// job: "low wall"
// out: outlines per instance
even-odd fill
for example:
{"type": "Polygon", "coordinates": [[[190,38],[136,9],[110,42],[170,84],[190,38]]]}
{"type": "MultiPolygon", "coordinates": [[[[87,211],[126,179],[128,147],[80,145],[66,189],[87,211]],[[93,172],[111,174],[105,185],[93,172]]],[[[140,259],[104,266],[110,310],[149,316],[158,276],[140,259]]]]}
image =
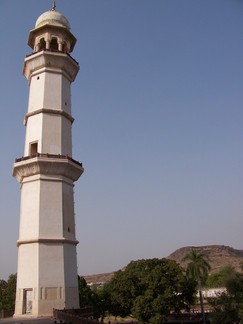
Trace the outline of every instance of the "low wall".
{"type": "Polygon", "coordinates": [[[92,318],[92,309],[90,308],[84,308],[82,309],[62,310],[58,310],[54,309],[53,312],[53,317],[56,319],[60,320],[74,324],[93,324],[100,323],[92,318]]]}
{"type": "Polygon", "coordinates": [[[3,310],[1,311],[0,312],[0,320],[2,318],[13,317],[14,313],[14,310],[3,310]]]}

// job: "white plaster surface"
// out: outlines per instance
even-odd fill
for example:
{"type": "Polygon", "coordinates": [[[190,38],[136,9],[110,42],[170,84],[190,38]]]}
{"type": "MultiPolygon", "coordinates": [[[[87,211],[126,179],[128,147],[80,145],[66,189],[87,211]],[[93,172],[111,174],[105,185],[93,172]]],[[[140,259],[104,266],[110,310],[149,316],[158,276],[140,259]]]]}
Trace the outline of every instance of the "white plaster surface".
{"type": "MultiPolygon", "coordinates": [[[[43,156],[32,156],[35,147],[32,143],[37,143],[37,152],[41,154],[72,156],[72,140],[71,131],[73,119],[71,115],[71,93],[70,86],[79,70],[78,64],[65,53],[40,50],[25,59],[24,73],[30,85],[28,110],[25,118],[26,132],[24,153],[25,159],[15,163],[13,174],[20,183],[21,189],[20,224],[18,246],[18,271],[15,316],[26,314],[26,299],[28,299],[28,311],[30,316],[42,316],[51,315],[54,308],[79,308],[77,273],[77,261],[74,210],[73,183],[83,172],[82,167],[67,158],[43,156]]],[[[63,49],[64,44],[68,46],[74,46],[76,40],[69,30],[69,23],[62,14],[53,11],[41,15],[35,24],[37,29],[30,32],[29,44],[38,47],[41,38],[50,39],[53,30],[58,36],[58,46],[63,49]],[[59,29],[53,28],[49,25],[61,27],[59,29]]]]}
{"type": "Polygon", "coordinates": [[[57,11],[50,10],[50,11],[45,12],[39,16],[39,17],[36,22],[35,27],[36,28],[40,27],[44,25],[49,24],[51,25],[64,27],[68,29],[70,29],[70,25],[67,19],[64,15],[57,11]]]}

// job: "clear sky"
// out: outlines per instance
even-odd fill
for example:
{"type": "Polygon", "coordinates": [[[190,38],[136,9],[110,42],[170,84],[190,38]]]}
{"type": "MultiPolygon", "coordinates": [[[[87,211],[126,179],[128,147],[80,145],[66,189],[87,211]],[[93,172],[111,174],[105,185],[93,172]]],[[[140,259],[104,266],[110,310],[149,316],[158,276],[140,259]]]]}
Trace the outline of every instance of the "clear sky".
{"type": "MultiPolygon", "coordinates": [[[[166,257],[177,248],[194,245],[221,244],[243,249],[243,93],[243,0],[57,0],[57,10],[63,13],[71,23],[71,30],[78,40],[72,56],[80,63],[81,70],[72,88],[73,140],[73,158],[84,163],[85,172],[75,186],[76,231],[78,241],[78,270],[81,275],[93,274],[118,270],[130,262],[141,258],[166,257]]],[[[20,191],[18,182],[11,176],[14,159],[23,155],[25,131],[23,120],[27,111],[28,97],[28,84],[22,74],[23,60],[32,51],[27,45],[28,31],[33,29],[38,16],[51,8],[51,0],[0,0],[1,71],[0,76],[1,93],[0,144],[0,277],[5,279],[12,273],[16,273],[20,191]]]]}

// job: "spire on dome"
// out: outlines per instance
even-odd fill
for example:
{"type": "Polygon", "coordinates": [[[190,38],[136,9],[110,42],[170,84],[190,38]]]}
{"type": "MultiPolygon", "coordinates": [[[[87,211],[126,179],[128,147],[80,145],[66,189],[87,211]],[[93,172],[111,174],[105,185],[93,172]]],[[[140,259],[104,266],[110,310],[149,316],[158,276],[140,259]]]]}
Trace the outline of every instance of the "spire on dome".
{"type": "Polygon", "coordinates": [[[54,0],[52,5],[52,9],[50,10],[55,11],[56,9],[56,1],[54,0]]]}

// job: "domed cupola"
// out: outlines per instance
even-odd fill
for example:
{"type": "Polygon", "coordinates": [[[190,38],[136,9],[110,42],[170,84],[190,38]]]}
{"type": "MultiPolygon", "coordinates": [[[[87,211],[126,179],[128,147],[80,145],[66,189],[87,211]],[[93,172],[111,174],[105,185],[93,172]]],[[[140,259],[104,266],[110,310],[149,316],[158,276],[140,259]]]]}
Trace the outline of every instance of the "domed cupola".
{"type": "Polygon", "coordinates": [[[76,42],[76,39],[70,31],[70,25],[66,17],[62,14],[56,10],[55,0],[53,3],[52,9],[40,15],[35,24],[35,29],[31,30],[29,35],[28,44],[33,50],[34,52],[38,52],[44,50],[63,52],[68,53],[72,52],[76,42]]]}
{"type": "Polygon", "coordinates": [[[51,10],[46,12],[41,15],[37,20],[35,26],[35,28],[38,28],[45,25],[49,25],[63,27],[68,29],[69,31],[70,29],[70,25],[68,21],[65,16],[53,9],[51,10]]]}

